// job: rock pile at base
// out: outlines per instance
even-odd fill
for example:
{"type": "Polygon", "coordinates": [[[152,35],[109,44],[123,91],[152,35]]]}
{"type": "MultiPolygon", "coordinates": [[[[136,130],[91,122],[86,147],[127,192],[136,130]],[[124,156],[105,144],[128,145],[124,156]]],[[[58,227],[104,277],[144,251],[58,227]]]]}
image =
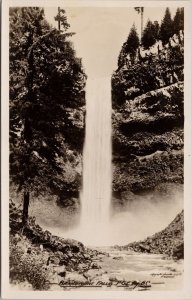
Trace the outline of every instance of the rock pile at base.
{"type": "Polygon", "coordinates": [[[49,231],[45,231],[35,222],[35,218],[29,217],[28,223],[24,228],[21,221],[22,215],[21,210],[15,206],[15,205],[10,199],[10,277],[11,283],[17,282],[15,283],[27,282],[31,285],[33,289],[49,289],[50,285],[55,284],[59,286],[61,282],[69,281],[72,276],[75,281],[83,281],[87,280],[84,275],[87,271],[100,269],[99,265],[95,259],[100,255],[105,255],[105,253],[100,253],[99,251],[86,248],[83,244],[75,240],[65,239],[52,235],[49,231]]]}

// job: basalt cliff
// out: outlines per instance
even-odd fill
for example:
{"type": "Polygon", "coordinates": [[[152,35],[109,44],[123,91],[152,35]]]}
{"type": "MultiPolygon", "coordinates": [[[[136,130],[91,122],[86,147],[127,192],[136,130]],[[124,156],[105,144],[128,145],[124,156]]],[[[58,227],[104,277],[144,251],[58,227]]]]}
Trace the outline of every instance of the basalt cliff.
{"type": "Polygon", "coordinates": [[[155,189],[159,184],[174,183],[183,183],[183,139],[184,111],[183,107],[184,99],[184,45],[182,31],[179,35],[175,35],[170,39],[168,44],[164,45],[159,41],[147,50],[145,50],[140,46],[135,57],[134,61],[128,55],[123,59],[124,63],[117,68],[112,77],[112,98],[113,112],[112,116],[113,144],[113,192],[120,194],[127,191],[135,193],[143,191],[155,189]]]}

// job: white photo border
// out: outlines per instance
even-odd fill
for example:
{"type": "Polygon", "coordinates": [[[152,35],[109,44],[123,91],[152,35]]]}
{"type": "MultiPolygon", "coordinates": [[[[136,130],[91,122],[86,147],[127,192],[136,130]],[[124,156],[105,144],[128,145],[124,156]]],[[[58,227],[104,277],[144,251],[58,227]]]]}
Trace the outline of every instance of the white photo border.
{"type": "Polygon", "coordinates": [[[157,1],[101,0],[73,0],[32,0],[28,1],[24,0],[4,0],[2,3],[2,28],[1,35],[2,39],[1,48],[2,75],[1,90],[1,135],[2,139],[1,150],[1,227],[2,230],[1,235],[1,296],[5,299],[125,299],[138,300],[142,299],[153,300],[192,300],[192,287],[191,283],[192,273],[192,200],[192,185],[191,181],[192,175],[192,97],[192,61],[191,57],[192,49],[192,1],[157,1]],[[9,278],[9,7],[16,6],[30,6],[51,7],[60,5],[71,7],[75,6],[80,7],[133,7],[137,6],[152,7],[180,7],[184,7],[185,22],[184,27],[185,34],[184,37],[184,49],[185,53],[184,62],[184,111],[185,115],[184,134],[184,139],[185,143],[184,148],[184,219],[185,223],[184,238],[185,243],[184,250],[185,257],[184,262],[184,286],[182,290],[176,291],[161,291],[157,292],[149,291],[138,292],[134,291],[86,291],[81,292],[77,291],[14,291],[10,289],[9,278]]]}

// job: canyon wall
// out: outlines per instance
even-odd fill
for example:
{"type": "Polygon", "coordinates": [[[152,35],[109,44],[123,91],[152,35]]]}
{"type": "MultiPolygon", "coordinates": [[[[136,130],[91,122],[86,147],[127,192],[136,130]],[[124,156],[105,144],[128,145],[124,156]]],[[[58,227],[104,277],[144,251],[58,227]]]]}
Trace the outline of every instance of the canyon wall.
{"type": "Polygon", "coordinates": [[[130,191],[134,193],[154,189],[161,184],[172,183],[183,183],[183,141],[184,111],[183,107],[184,101],[184,76],[183,72],[184,62],[184,52],[183,31],[169,39],[169,43],[163,46],[161,41],[155,42],[157,43],[146,51],[140,46],[133,61],[128,55],[124,57],[124,62],[114,73],[112,79],[112,97],[113,113],[112,117],[113,137],[113,192],[120,194],[126,191],[130,191]]]}

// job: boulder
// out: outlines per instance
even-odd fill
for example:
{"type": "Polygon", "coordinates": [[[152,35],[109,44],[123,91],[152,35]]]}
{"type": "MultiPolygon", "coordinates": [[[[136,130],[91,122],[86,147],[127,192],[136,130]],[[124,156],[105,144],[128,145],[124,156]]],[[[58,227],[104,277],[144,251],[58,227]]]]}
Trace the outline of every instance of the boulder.
{"type": "Polygon", "coordinates": [[[86,283],[87,281],[87,280],[83,275],[76,272],[67,272],[65,278],[65,282],[69,282],[80,283],[86,283]]]}
{"type": "Polygon", "coordinates": [[[101,268],[97,263],[93,262],[92,264],[91,262],[90,268],[93,269],[100,269],[101,268]]]}
{"type": "Polygon", "coordinates": [[[140,243],[139,246],[141,250],[148,252],[150,252],[150,247],[148,245],[140,243]]]}
{"type": "Polygon", "coordinates": [[[54,266],[54,270],[59,276],[64,277],[65,277],[66,273],[66,269],[65,266],[56,266],[55,268],[54,266]]]}
{"type": "Polygon", "coordinates": [[[78,265],[78,269],[82,271],[83,271],[88,269],[88,265],[85,264],[85,263],[81,263],[78,265]]]}
{"type": "Polygon", "coordinates": [[[173,248],[172,253],[173,257],[174,257],[178,259],[183,259],[184,257],[184,243],[182,243],[184,242],[180,243],[173,248]]]}

